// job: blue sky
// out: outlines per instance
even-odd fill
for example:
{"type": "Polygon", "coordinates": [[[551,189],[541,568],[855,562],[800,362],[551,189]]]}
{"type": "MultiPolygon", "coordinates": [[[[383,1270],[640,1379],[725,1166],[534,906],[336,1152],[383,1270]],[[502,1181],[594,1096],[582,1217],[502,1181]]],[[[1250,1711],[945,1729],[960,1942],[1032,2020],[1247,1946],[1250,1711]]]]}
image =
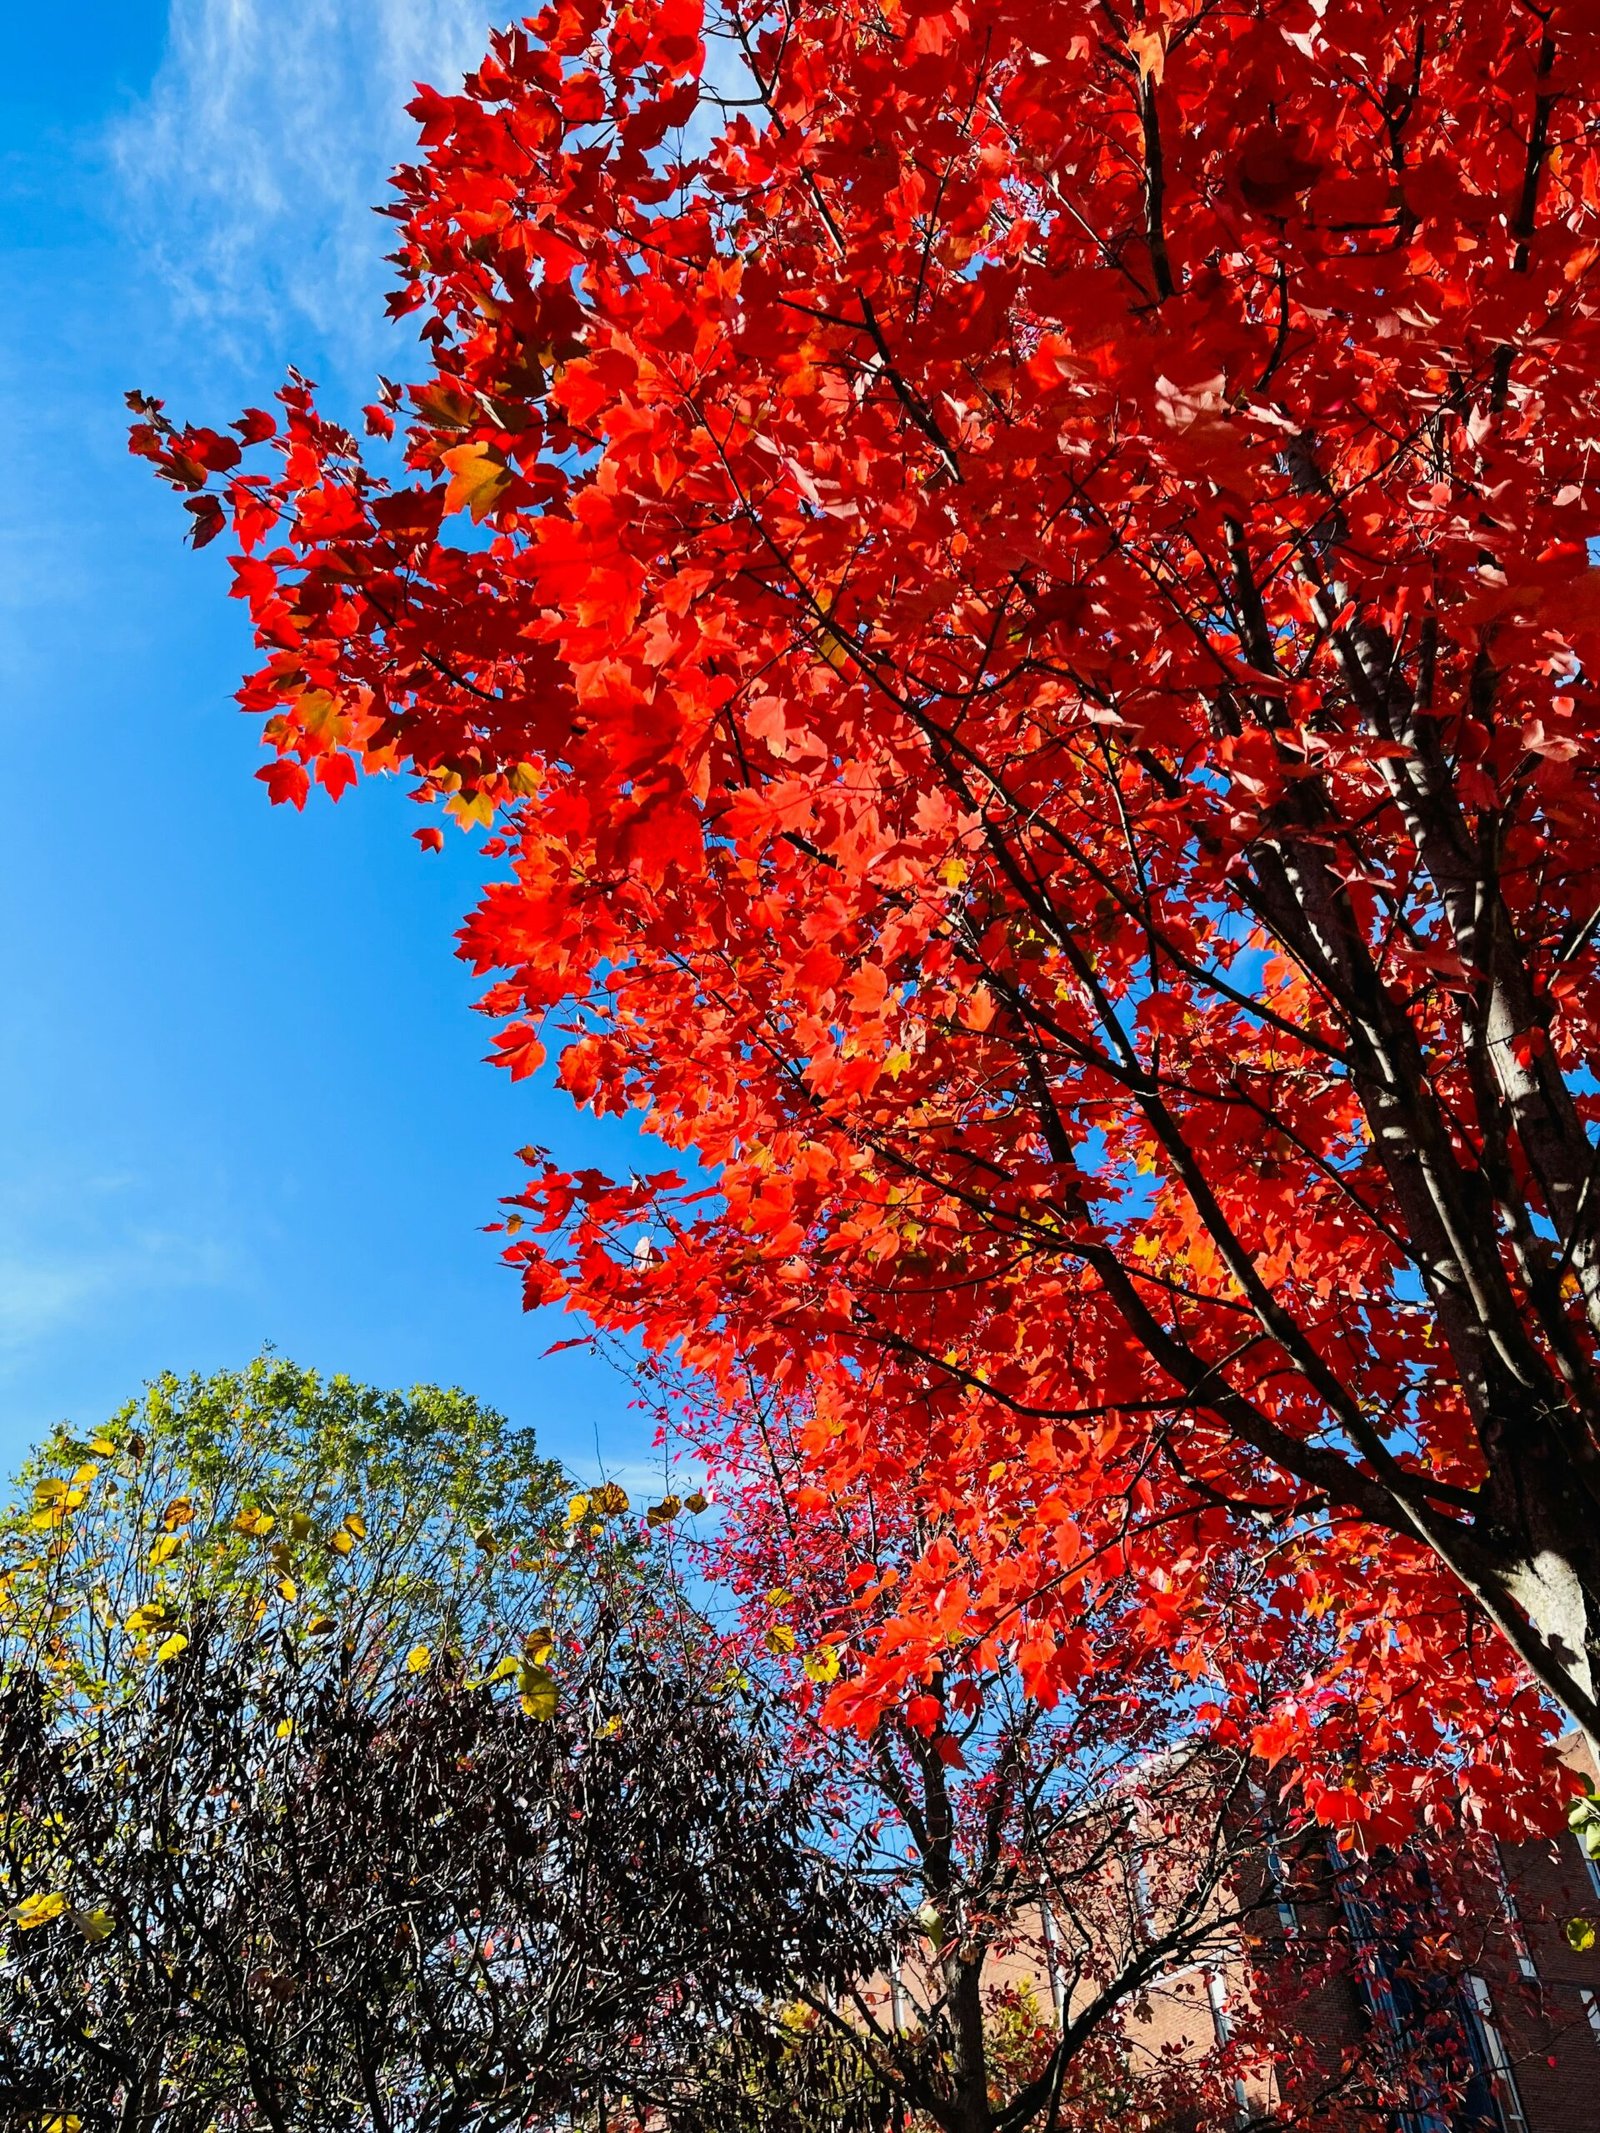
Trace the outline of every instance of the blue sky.
{"type": "Polygon", "coordinates": [[[518,1176],[512,1150],[533,1139],[626,1168],[631,1142],[483,1065],[489,1032],[450,937],[473,895],[474,857],[457,836],[442,859],[419,854],[404,789],[372,785],[300,815],[265,804],[257,739],[230,699],[249,651],[217,547],[196,558],[181,546],[181,511],[125,452],[123,391],[156,391],[175,412],[218,423],[272,391],[289,361],[320,381],[334,407],[357,408],[376,366],[404,376],[410,350],[382,320],[384,225],[369,213],[390,163],[408,149],[407,82],[446,81],[480,50],[488,20],[472,0],[20,0],[0,13],[0,243],[7,296],[0,340],[0,736],[7,803],[0,853],[0,1471],[55,1419],[99,1417],[162,1367],[209,1369],[248,1358],[265,1340],[299,1360],[389,1383],[456,1382],[539,1429],[549,1449],[589,1472],[597,1456],[624,1474],[648,1459],[648,1434],[618,1377],[586,1354],[540,1357],[571,1325],[527,1319],[482,1227],[518,1176]]]}

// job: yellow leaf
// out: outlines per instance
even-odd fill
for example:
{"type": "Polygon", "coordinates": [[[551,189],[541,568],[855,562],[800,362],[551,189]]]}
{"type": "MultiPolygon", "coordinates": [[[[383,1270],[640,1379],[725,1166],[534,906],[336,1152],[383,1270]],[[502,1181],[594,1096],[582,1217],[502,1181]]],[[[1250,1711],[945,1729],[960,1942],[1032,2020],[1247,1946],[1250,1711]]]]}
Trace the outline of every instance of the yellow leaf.
{"type": "Polygon", "coordinates": [[[542,1666],[523,1668],[521,1684],[521,1707],[526,1715],[546,1722],[554,1716],[558,1705],[559,1693],[555,1678],[542,1666]]]}
{"type": "Polygon", "coordinates": [[[830,1647],[823,1647],[806,1655],[803,1662],[804,1671],[807,1677],[816,1683],[827,1683],[836,1679],[840,1670],[840,1658],[837,1649],[830,1647]]]}
{"type": "Polygon", "coordinates": [[[775,1607],[783,1607],[794,1604],[795,1596],[793,1592],[781,1586],[776,1586],[768,1590],[765,1597],[768,1605],[775,1607]]]}
{"type": "Polygon", "coordinates": [[[320,739],[332,734],[341,739],[348,727],[338,698],[327,690],[309,689],[301,692],[296,699],[297,718],[303,729],[320,739]]]}
{"type": "Polygon", "coordinates": [[[192,1501],[187,1497],[179,1497],[170,1502],[163,1513],[163,1524],[169,1532],[192,1521],[194,1514],[192,1501]]]}
{"type": "Polygon", "coordinates": [[[30,1930],[51,1922],[60,1917],[67,1910],[67,1898],[62,1892],[47,1892],[29,1897],[13,1908],[10,1914],[20,1930],[30,1930]]]}
{"type": "Polygon", "coordinates": [[[851,657],[851,646],[830,625],[824,624],[819,631],[817,642],[821,657],[838,672],[849,665],[851,657]]]}
{"type": "Polygon", "coordinates": [[[310,1535],[313,1525],[311,1515],[303,1511],[295,1511],[290,1515],[289,1528],[292,1539],[303,1540],[310,1535]]]}
{"type": "Polygon", "coordinates": [[[427,1645],[417,1644],[408,1652],[405,1663],[406,1671],[412,1674],[420,1674],[426,1672],[431,1663],[431,1651],[427,1645]]]}
{"type": "Polygon", "coordinates": [[[115,1921],[111,1913],[102,1906],[87,1910],[75,1910],[72,1915],[73,1923],[81,1935],[92,1943],[102,1941],[115,1930],[115,1921]]]}
{"type": "Polygon", "coordinates": [[[82,2120],[79,2115],[71,2113],[57,2115],[45,2121],[43,2133],[81,2133],[82,2120]]]}
{"type": "Polygon", "coordinates": [[[363,1516],[356,1512],[350,1512],[343,1521],[343,1530],[358,1540],[364,1540],[367,1535],[367,1527],[363,1516]]]}
{"type": "Polygon", "coordinates": [[[554,1648],[553,1632],[547,1627],[541,1625],[528,1635],[524,1648],[527,1662],[535,1666],[545,1666],[554,1648]]]}
{"type": "Polygon", "coordinates": [[[647,1524],[652,1527],[675,1520],[682,1507],[681,1500],[675,1495],[669,1495],[658,1503],[650,1506],[646,1513],[647,1524]]]}
{"type": "Polygon", "coordinates": [[[171,1618],[171,1610],[165,1602],[156,1601],[141,1605],[132,1611],[127,1618],[124,1626],[129,1634],[141,1635],[165,1625],[171,1618]]]}
{"type": "Polygon", "coordinates": [[[314,1613],[308,1619],[305,1625],[305,1633],[309,1636],[322,1636],[331,1633],[336,1627],[335,1618],[325,1613],[314,1613]]]}
{"type": "Polygon", "coordinates": [[[596,1508],[605,1516],[619,1516],[629,1511],[630,1501],[627,1492],[621,1485],[609,1480],[594,1492],[593,1502],[596,1508]]]}
{"type": "Polygon", "coordinates": [[[510,1678],[520,1673],[522,1664],[514,1655],[507,1655],[499,1661],[486,1678],[488,1683],[493,1684],[510,1678]]]}
{"type": "Polygon", "coordinates": [[[1568,1921],[1564,1929],[1565,1937],[1570,1947],[1577,1953],[1588,1953],[1596,1946],[1597,1930],[1594,1922],[1584,1918],[1573,1918],[1568,1921]]]}
{"type": "Polygon", "coordinates": [[[485,445],[469,442],[441,455],[442,463],[449,471],[450,479],[446,497],[447,514],[468,508],[474,521],[481,522],[489,513],[512,480],[512,473],[500,455],[485,445]]]}
{"type": "Polygon", "coordinates": [[[477,403],[444,383],[433,383],[428,385],[410,388],[410,395],[421,412],[434,424],[458,429],[468,427],[479,417],[480,411],[477,403]]]}
{"type": "Polygon", "coordinates": [[[249,1537],[262,1538],[271,1532],[276,1522],[273,1514],[260,1509],[247,1508],[239,1510],[233,1522],[235,1530],[249,1537]]]}
{"type": "Polygon", "coordinates": [[[160,1537],[151,1549],[149,1561],[152,1567],[156,1567],[168,1561],[183,1544],[184,1537],[181,1533],[169,1532],[160,1537]]]}
{"type": "Polygon", "coordinates": [[[285,1576],[278,1579],[276,1589],[281,1597],[287,1602],[292,1604],[296,1601],[298,1594],[298,1587],[292,1578],[285,1576]]]}
{"type": "Polygon", "coordinates": [[[294,1730],[294,1722],[289,1719],[284,1719],[278,1723],[275,1729],[276,1738],[280,1740],[287,1740],[291,1738],[294,1730]]]}
{"type": "Polygon", "coordinates": [[[590,1514],[592,1506],[590,1494],[581,1491],[570,1499],[566,1516],[568,1525],[575,1525],[582,1522],[590,1514]]]}
{"type": "Polygon", "coordinates": [[[698,1515],[708,1508],[708,1499],[703,1492],[697,1489],[684,1499],[684,1507],[692,1514],[698,1515]]]}
{"type": "Polygon", "coordinates": [[[475,826],[491,827],[494,817],[494,803],[490,796],[480,790],[469,793],[464,792],[454,795],[445,802],[446,811],[463,829],[475,826]]]}
{"type": "Polygon", "coordinates": [[[788,1624],[779,1623],[771,1626],[766,1632],[765,1641],[768,1651],[774,1655],[792,1654],[796,1648],[797,1638],[794,1629],[788,1624]]]}
{"type": "Polygon", "coordinates": [[[341,1528],[332,1535],[330,1544],[334,1551],[342,1555],[346,1555],[353,1551],[355,1544],[353,1535],[341,1528]]]}
{"type": "Polygon", "coordinates": [[[33,1501],[36,1508],[43,1508],[58,1503],[66,1496],[69,1485],[65,1479],[58,1477],[45,1477],[35,1484],[33,1492],[33,1501]]]}
{"type": "Polygon", "coordinates": [[[154,1655],[156,1665],[163,1664],[179,1655],[187,1648],[189,1641],[187,1635],[181,1632],[176,1632],[164,1640],[158,1647],[154,1655]]]}
{"type": "Polygon", "coordinates": [[[86,1440],[86,1450],[101,1457],[113,1456],[115,1449],[114,1443],[104,1433],[97,1433],[86,1440]]]}

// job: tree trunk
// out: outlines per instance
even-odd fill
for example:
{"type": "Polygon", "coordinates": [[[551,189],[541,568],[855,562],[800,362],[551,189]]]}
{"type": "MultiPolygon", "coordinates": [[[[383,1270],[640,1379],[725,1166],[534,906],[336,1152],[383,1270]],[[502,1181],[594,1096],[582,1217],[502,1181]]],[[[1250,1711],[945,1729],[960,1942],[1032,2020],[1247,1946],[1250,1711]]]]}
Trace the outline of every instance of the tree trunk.
{"type": "Polygon", "coordinates": [[[952,2093],[948,2133],[988,2133],[991,2121],[982,1988],[983,1954],[969,1954],[959,1942],[942,1964],[952,2039],[952,2093]]]}

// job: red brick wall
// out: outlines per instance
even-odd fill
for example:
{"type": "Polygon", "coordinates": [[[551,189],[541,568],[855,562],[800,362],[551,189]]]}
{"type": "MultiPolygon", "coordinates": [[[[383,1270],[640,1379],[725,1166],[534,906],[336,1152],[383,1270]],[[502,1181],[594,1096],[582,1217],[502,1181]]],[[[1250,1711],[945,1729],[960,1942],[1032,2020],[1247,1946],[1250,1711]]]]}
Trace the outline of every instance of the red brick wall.
{"type": "MultiPolygon", "coordinates": [[[[1581,1994],[1591,1992],[1600,2010],[1600,1942],[1588,1953],[1576,1952],[1564,1931],[1569,1921],[1586,1918],[1600,1927],[1600,1899],[1576,1839],[1565,1836],[1550,1842],[1507,1847],[1503,1853],[1506,1875],[1519,1915],[1521,1935],[1537,1975],[1528,1981],[1519,1977],[1514,1947],[1502,1953],[1502,1967],[1508,1974],[1496,1994],[1530,2133],[1596,2133],[1600,2126],[1600,2040],[1588,2018],[1581,1994]]],[[[1567,1759],[1593,1780],[1594,1772],[1574,1740],[1567,1759]]]]}

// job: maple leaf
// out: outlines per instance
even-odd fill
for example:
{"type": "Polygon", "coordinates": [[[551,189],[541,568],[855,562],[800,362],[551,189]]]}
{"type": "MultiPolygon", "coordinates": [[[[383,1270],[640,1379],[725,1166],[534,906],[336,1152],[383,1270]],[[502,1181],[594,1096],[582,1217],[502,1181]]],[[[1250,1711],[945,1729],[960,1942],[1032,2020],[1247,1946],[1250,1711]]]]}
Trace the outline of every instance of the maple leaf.
{"type": "Polygon", "coordinates": [[[670,866],[696,870],[702,855],[702,833],[699,817],[682,796],[670,790],[650,797],[638,810],[623,817],[619,841],[630,865],[647,879],[658,879],[670,866]]]}
{"type": "Polygon", "coordinates": [[[316,768],[318,781],[328,793],[332,800],[337,801],[358,777],[358,766],[350,755],[342,751],[336,751],[317,757],[316,768]]]}
{"type": "Polygon", "coordinates": [[[488,446],[471,442],[441,454],[441,463],[449,469],[450,477],[445,504],[447,513],[467,509],[475,521],[482,521],[494,508],[514,477],[501,456],[488,446]]]}
{"type": "Polygon", "coordinates": [[[1131,30],[1128,37],[1129,49],[1137,63],[1141,80],[1160,85],[1164,72],[1166,48],[1165,36],[1161,27],[1148,27],[1131,30]]]}
{"type": "Polygon", "coordinates": [[[227,515],[218,499],[210,495],[187,499],[184,508],[192,514],[190,544],[197,549],[206,546],[226,528],[227,515]]]}
{"type": "Polygon", "coordinates": [[[257,778],[266,784],[271,802],[275,805],[289,802],[298,810],[303,810],[310,787],[310,777],[303,765],[288,758],[281,757],[256,772],[257,778]]]}
{"type": "Polygon", "coordinates": [[[494,1042],[499,1063],[508,1067],[513,1080],[523,1079],[535,1072],[545,1061],[546,1049],[533,1029],[527,1026],[514,1026],[496,1033],[494,1042]]]}

